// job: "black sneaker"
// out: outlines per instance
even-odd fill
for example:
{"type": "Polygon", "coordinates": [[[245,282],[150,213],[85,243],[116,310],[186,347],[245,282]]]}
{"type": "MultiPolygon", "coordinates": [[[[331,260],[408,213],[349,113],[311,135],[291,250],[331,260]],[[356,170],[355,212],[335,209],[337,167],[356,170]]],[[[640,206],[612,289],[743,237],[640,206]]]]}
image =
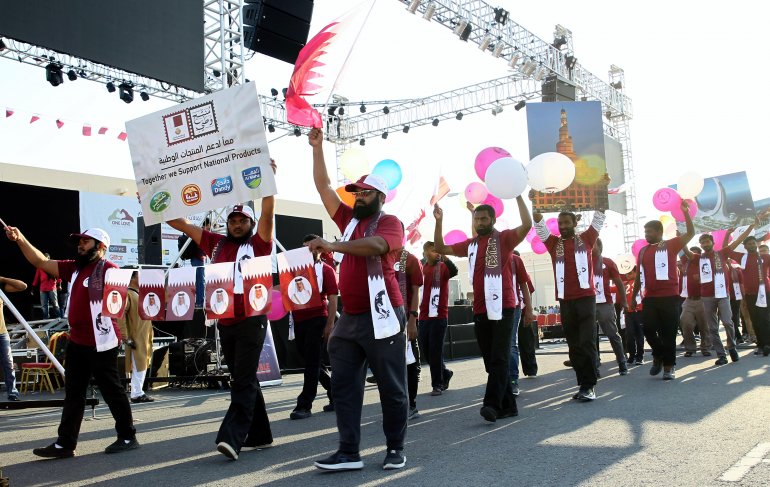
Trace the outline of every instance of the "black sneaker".
{"type": "Polygon", "coordinates": [[[133,403],[141,403],[154,402],[154,398],[151,397],[144,394],[143,395],[135,398],[131,398],[130,401],[133,403]]]}
{"type": "Polygon", "coordinates": [[[711,356],[711,352],[709,351],[702,351],[702,356],[706,357],[710,357],[711,356]]]}
{"type": "Polygon", "coordinates": [[[685,357],[691,357],[693,356],[695,352],[691,351],[687,351],[682,355],[685,357]]]}
{"type": "Polygon", "coordinates": [[[729,352],[730,358],[732,362],[736,362],[739,361],[740,358],[735,348],[733,348],[729,350],[729,352]]]}
{"type": "Polygon", "coordinates": [[[216,450],[221,453],[229,459],[234,461],[238,459],[238,454],[232,446],[225,442],[218,442],[216,450]]]}
{"type": "Polygon", "coordinates": [[[770,345],[765,345],[763,348],[763,356],[770,356],[770,345]]]}
{"type": "Polygon", "coordinates": [[[584,402],[592,401],[596,399],[596,394],[595,396],[594,388],[590,388],[582,389],[577,396],[577,400],[584,402]]]}
{"type": "Polygon", "coordinates": [[[512,381],[512,394],[515,396],[519,396],[520,394],[520,389],[517,381],[512,381]]]}
{"type": "Polygon", "coordinates": [[[305,419],[310,417],[312,414],[310,410],[304,409],[294,409],[290,414],[290,419],[295,420],[305,419]]]}
{"type": "Polygon", "coordinates": [[[383,469],[386,470],[399,469],[403,468],[406,464],[406,458],[401,450],[390,449],[392,450],[387,450],[386,456],[383,462],[383,469]]]}
{"type": "Polygon", "coordinates": [[[763,354],[763,349],[757,347],[754,352],[754,355],[759,355],[763,354]]]}
{"type": "Polygon", "coordinates": [[[249,444],[249,440],[248,437],[241,448],[241,452],[248,451],[253,451],[271,448],[273,445],[271,441],[271,443],[257,444],[249,444]]]}
{"type": "Polygon", "coordinates": [[[335,471],[358,470],[362,469],[364,465],[358,453],[352,454],[338,451],[328,457],[314,462],[314,465],[318,468],[324,470],[335,471]]]}
{"type": "Polygon", "coordinates": [[[118,438],[115,442],[110,445],[105,449],[105,453],[110,454],[115,453],[119,453],[125,451],[132,450],[138,448],[139,444],[135,437],[130,440],[126,440],[118,438]]]}
{"type": "Polygon", "coordinates": [[[444,374],[443,381],[443,389],[446,390],[449,388],[449,385],[454,373],[452,370],[447,369],[444,374]]]}
{"type": "Polygon", "coordinates": [[[623,362],[619,364],[619,375],[624,376],[626,376],[628,373],[628,367],[626,362],[623,362]]]}
{"type": "Polygon", "coordinates": [[[572,367],[572,364],[570,360],[565,360],[563,363],[564,366],[568,367],[572,367]]]}
{"type": "Polygon", "coordinates": [[[578,400],[580,396],[580,395],[583,391],[582,387],[579,391],[572,396],[572,400],[578,400]]]}
{"type": "Polygon", "coordinates": [[[649,372],[652,376],[658,375],[662,370],[663,368],[662,361],[656,358],[653,359],[653,364],[649,372]]]}
{"type": "Polygon", "coordinates": [[[414,407],[410,407],[408,413],[408,418],[406,419],[411,420],[416,419],[420,417],[420,413],[418,409],[417,409],[415,405],[414,407]]]}
{"type": "Polygon", "coordinates": [[[493,407],[489,406],[483,406],[480,411],[481,416],[487,421],[491,422],[495,422],[497,418],[497,412],[493,407]]]}
{"type": "Polygon", "coordinates": [[[728,362],[725,356],[719,356],[719,358],[715,361],[715,365],[718,366],[724,365],[728,363],[728,362]]]}
{"type": "Polygon", "coordinates": [[[676,377],[675,370],[675,366],[671,366],[666,370],[664,370],[662,378],[664,380],[674,380],[676,377]]]}
{"type": "Polygon", "coordinates": [[[374,377],[373,375],[366,378],[366,382],[370,384],[376,384],[377,382],[375,376],[374,377]]]}
{"type": "Polygon", "coordinates": [[[635,360],[634,358],[630,358],[632,359],[628,359],[626,363],[628,367],[632,366],[634,366],[636,365],[635,360]]]}
{"type": "Polygon", "coordinates": [[[47,458],[68,458],[73,457],[75,453],[74,450],[69,449],[65,448],[57,448],[54,443],[42,448],[37,448],[33,449],[33,454],[40,457],[47,458]]]}
{"type": "Polygon", "coordinates": [[[8,401],[15,402],[16,402],[20,401],[20,397],[19,394],[9,394],[8,397],[8,401]]]}
{"type": "Polygon", "coordinates": [[[324,406],[323,407],[323,411],[326,412],[332,412],[335,410],[333,402],[331,402],[324,406]]]}
{"type": "Polygon", "coordinates": [[[642,358],[637,358],[635,364],[637,366],[644,365],[645,363],[644,359],[642,358]]]}

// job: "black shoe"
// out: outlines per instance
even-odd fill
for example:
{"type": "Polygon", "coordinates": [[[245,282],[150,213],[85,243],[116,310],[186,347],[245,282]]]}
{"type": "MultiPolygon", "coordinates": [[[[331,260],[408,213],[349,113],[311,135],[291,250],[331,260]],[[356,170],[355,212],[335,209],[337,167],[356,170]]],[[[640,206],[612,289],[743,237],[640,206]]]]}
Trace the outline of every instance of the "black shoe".
{"type": "Polygon", "coordinates": [[[15,402],[21,401],[20,400],[20,396],[17,394],[9,394],[8,397],[8,401],[15,402]]]}
{"type": "Polygon", "coordinates": [[[234,461],[238,459],[238,454],[232,446],[225,442],[219,442],[217,445],[217,451],[221,453],[229,459],[234,461]]]}
{"type": "Polygon", "coordinates": [[[754,355],[759,355],[763,354],[763,349],[757,347],[754,352],[754,355]]]}
{"type": "Polygon", "coordinates": [[[715,365],[718,366],[724,365],[728,363],[728,362],[725,356],[719,356],[719,358],[715,361],[715,365]]]}
{"type": "Polygon", "coordinates": [[[582,391],[582,388],[580,391],[576,393],[572,396],[572,400],[578,400],[580,395],[582,391]]]}
{"type": "Polygon", "coordinates": [[[483,406],[480,411],[481,416],[487,421],[491,422],[495,422],[497,419],[497,412],[493,407],[489,406],[483,406]]]}
{"type": "Polygon", "coordinates": [[[358,453],[351,454],[338,451],[326,458],[314,462],[314,465],[318,468],[324,470],[335,471],[358,470],[362,469],[364,465],[358,453]]]}
{"type": "Polygon", "coordinates": [[[33,454],[40,457],[47,458],[68,458],[73,457],[75,453],[74,450],[69,449],[65,448],[56,448],[55,444],[52,444],[42,448],[37,448],[33,449],[33,454]]]}
{"type": "Polygon", "coordinates": [[[563,363],[564,366],[568,367],[572,367],[572,364],[570,360],[565,360],[563,363]]]}
{"type": "Polygon", "coordinates": [[[596,397],[593,386],[590,388],[582,389],[577,395],[577,400],[584,402],[592,401],[596,399],[596,397]]]}
{"type": "Polygon", "coordinates": [[[626,376],[628,373],[628,367],[626,362],[624,362],[619,364],[619,375],[624,376],[626,376]]]}
{"type": "Polygon", "coordinates": [[[683,356],[686,357],[691,357],[693,356],[695,352],[691,351],[686,351],[683,356]]]}
{"type": "Polygon", "coordinates": [[[373,375],[366,378],[366,383],[372,384],[376,384],[377,383],[376,379],[373,375]]]}
{"type": "Polygon", "coordinates": [[[444,374],[443,381],[443,389],[446,390],[449,388],[449,385],[454,373],[452,370],[447,369],[444,374]]]}
{"type": "Polygon", "coordinates": [[[123,439],[118,438],[115,442],[110,445],[105,449],[105,453],[109,454],[114,453],[119,453],[125,451],[132,450],[138,448],[139,444],[136,438],[127,441],[123,439]]]}
{"type": "Polygon", "coordinates": [[[634,358],[630,358],[632,359],[628,359],[626,363],[628,367],[636,365],[635,360],[634,358]]]}
{"type": "Polygon", "coordinates": [[[246,440],[241,448],[241,452],[248,451],[252,451],[265,449],[270,448],[274,445],[272,443],[256,444],[249,444],[248,436],[246,440]]]}
{"type": "Polygon", "coordinates": [[[154,398],[151,397],[144,394],[143,395],[135,398],[131,398],[130,401],[133,403],[141,403],[154,402],[154,398]]]}
{"type": "Polygon", "coordinates": [[[323,407],[323,411],[326,412],[332,412],[335,410],[333,401],[332,403],[331,401],[330,403],[324,406],[323,407]]]}
{"type": "Polygon", "coordinates": [[[310,410],[304,409],[298,409],[300,408],[293,410],[290,414],[290,419],[295,420],[304,419],[308,418],[313,415],[312,414],[310,410]]]}
{"type": "Polygon", "coordinates": [[[419,418],[421,416],[419,410],[418,410],[415,405],[414,407],[410,407],[408,413],[408,420],[411,420],[419,418]]]}
{"type": "Polygon", "coordinates": [[[516,407],[513,407],[513,408],[505,410],[500,411],[497,416],[498,419],[501,419],[510,417],[514,417],[518,416],[518,411],[516,407]]]}
{"type": "Polygon", "coordinates": [[[763,348],[763,356],[770,356],[770,345],[765,345],[763,348]]]}
{"type": "Polygon", "coordinates": [[[729,350],[729,352],[730,358],[732,362],[736,362],[739,361],[740,358],[735,348],[733,348],[729,350]]]}
{"type": "Polygon", "coordinates": [[[703,351],[702,354],[704,357],[709,357],[711,356],[711,352],[709,351],[703,351]]]}
{"type": "Polygon", "coordinates": [[[512,394],[515,396],[519,396],[520,394],[520,389],[517,381],[512,381],[512,385],[511,383],[512,389],[512,394]]]}
{"type": "Polygon", "coordinates": [[[406,458],[401,450],[388,450],[385,458],[383,462],[383,469],[385,470],[398,469],[403,468],[406,464],[406,458]]]}
{"type": "Polygon", "coordinates": [[[658,375],[662,370],[663,368],[662,361],[656,358],[653,359],[653,364],[649,372],[652,376],[658,375]]]}

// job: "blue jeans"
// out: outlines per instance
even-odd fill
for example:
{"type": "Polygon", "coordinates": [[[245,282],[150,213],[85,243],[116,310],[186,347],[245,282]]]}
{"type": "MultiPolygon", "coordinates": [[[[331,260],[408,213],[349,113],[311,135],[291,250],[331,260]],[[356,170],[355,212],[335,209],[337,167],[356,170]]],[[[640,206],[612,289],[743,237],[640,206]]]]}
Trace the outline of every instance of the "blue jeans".
{"type": "Polygon", "coordinates": [[[50,291],[40,291],[40,299],[42,310],[43,315],[43,319],[49,319],[49,303],[54,309],[54,318],[61,318],[61,315],[56,290],[50,291]]]}
{"type": "Polygon", "coordinates": [[[15,386],[15,375],[10,343],[10,338],[8,333],[2,333],[0,336],[0,364],[3,369],[6,388],[9,397],[14,395],[18,396],[18,392],[15,386]]]}
{"type": "Polygon", "coordinates": [[[511,337],[509,369],[509,376],[512,381],[517,382],[519,377],[519,358],[518,335],[518,331],[522,312],[522,308],[514,308],[513,321],[513,327],[511,337]]]}

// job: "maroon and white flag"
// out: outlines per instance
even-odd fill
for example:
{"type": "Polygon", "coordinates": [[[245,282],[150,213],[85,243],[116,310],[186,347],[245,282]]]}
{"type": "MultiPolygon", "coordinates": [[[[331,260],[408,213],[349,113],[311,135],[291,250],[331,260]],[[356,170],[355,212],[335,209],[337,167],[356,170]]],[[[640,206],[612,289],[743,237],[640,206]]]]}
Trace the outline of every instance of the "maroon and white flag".
{"type": "Polygon", "coordinates": [[[230,318],[234,318],[234,298],[233,294],[234,282],[234,266],[232,262],[222,262],[224,263],[210,264],[205,266],[205,278],[206,284],[205,288],[206,306],[207,317],[217,319],[230,318]]]}
{"type": "Polygon", "coordinates": [[[184,321],[191,320],[193,316],[195,306],[196,274],[197,267],[182,267],[180,268],[173,268],[169,270],[166,296],[167,300],[165,321],[184,321]]]}
{"type": "Polygon", "coordinates": [[[291,311],[295,310],[316,308],[321,306],[318,280],[323,278],[317,275],[312,254],[307,246],[277,254],[277,261],[283,302],[285,308],[291,311]]]}
{"type": "Polygon", "coordinates": [[[241,261],[241,271],[243,278],[243,287],[244,307],[246,316],[255,316],[267,314],[271,308],[272,274],[272,261],[271,256],[267,255],[241,261]]]}
{"type": "Polygon", "coordinates": [[[102,316],[117,319],[122,318],[125,308],[127,290],[134,270],[128,269],[121,269],[109,268],[105,273],[105,278],[102,305],[102,316]]]}
{"type": "Polygon", "coordinates": [[[163,321],[164,316],[163,312],[165,300],[165,279],[164,270],[160,269],[143,269],[139,271],[139,316],[144,320],[163,321]]]}

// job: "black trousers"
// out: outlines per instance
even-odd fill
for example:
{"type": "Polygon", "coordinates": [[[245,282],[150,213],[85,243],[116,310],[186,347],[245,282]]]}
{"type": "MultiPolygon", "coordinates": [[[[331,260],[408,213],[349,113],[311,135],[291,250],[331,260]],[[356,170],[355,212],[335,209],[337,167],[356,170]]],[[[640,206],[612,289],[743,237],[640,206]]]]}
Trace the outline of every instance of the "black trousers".
{"type": "Polygon", "coordinates": [[[677,296],[669,296],[667,297],[645,297],[643,300],[642,319],[644,334],[652,350],[653,358],[662,362],[664,366],[668,367],[676,365],[676,339],[679,322],[681,299],[677,296]]]}
{"type": "Polygon", "coordinates": [[[502,320],[489,320],[486,313],[474,315],[474,332],[481,351],[486,371],[488,375],[483,405],[492,407],[497,411],[517,411],[516,399],[512,392],[512,387],[509,375],[509,368],[511,336],[513,328],[513,321],[514,309],[504,309],[502,320]]]}
{"type": "Polygon", "coordinates": [[[327,322],[327,317],[321,316],[303,321],[295,322],[295,343],[304,362],[304,379],[303,388],[297,399],[297,409],[311,410],[313,401],[316,397],[319,380],[331,402],[331,378],[329,372],[321,363],[323,344],[323,331],[327,322]]]}
{"type": "Polygon", "coordinates": [[[569,358],[576,375],[578,385],[583,388],[594,387],[597,381],[596,369],[598,362],[598,354],[596,344],[597,333],[596,316],[596,304],[594,295],[570,300],[559,300],[562,321],[569,351],[569,358]]]}
{"type": "Polygon", "coordinates": [[[522,373],[526,376],[536,376],[538,372],[538,367],[536,357],[536,347],[537,327],[536,322],[528,323],[524,323],[524,317],[522,312],[521,322],[518,328],[518,338],[519,356],[522,369],[522,373]]]}
{"type": "Polygon", "coordinates": [[[70,342],[67,346],[65,368],[65,395],[61,421],[59,426],[57,443],[64,448],[75,450],[84,413],[86,394],[92,375],[101,394],[108,406],[114,419],[118,438],[126,440],[134,439],[136,431],[134,427],[130,405],[118,372],[118,347],[102,352],[97,352],[95,347],[83,346],[70,342]]]}
{"type": "Polygon", "coordinates": [[[626,350],[628,354],[628,359],[642,362],[644,355],[644,330],[641,318],[641,312],[628,312],[625,314],[626,322],[626,340],[627,346],[626,350]]]}
{"type": "Polygon", "coordinates": [[[267,320],[264,316],[250,317],[235,324],[227,326],[219,325],[221,348],[231,376],[231,403],[223,420],[216,438],[216,443],[225,442],[238,452],[247,440],[249,445],[258,445],[272,443],[273,439],[263,395],[257,376],[258,364],[266,333],[267,320]]]}
{"type": "Polygon", "coordinates": [[[410,341],[413,353],[416,360],[414,363],[407,365],[407,380],[409,404],[410,408],[416,408],[416,398],[418,390],[418,385],[420,380],[421,368],[421,354],[418,342],[418,338],[414,340],[410,341]]]}
{"type": "Polygon", "coordinates": [[[445,336],[448,323],[447,318],[441,319],[436,318],[432,319],[424,320],[419,321],[418,330],[418,336],[422,354],[429,365],[431,377],[431,384],[432,388],[442,388],[448,371],[445,366],[443,353],[445,336]]]}
{"type": "Polygon", "coordinates": [[[757,340],[757,346],[760,348],[770,345],[770,307],[761,308],[756,305],[757,295],[747,295],[745,298],[747,302],[747,306],[757,340]]]}
{"type": "MultiPolygon", "coordinates": [[[[740,311],[741,307],[741,300],[730,299],[731,310],[732,320],[734,326],[736,341],[738,337],[741,337],[740,327],[741,319],[741,315],[740,311]]],[[[743,327],[745,330],[746,326],[744,322],[743,327]]]]}

